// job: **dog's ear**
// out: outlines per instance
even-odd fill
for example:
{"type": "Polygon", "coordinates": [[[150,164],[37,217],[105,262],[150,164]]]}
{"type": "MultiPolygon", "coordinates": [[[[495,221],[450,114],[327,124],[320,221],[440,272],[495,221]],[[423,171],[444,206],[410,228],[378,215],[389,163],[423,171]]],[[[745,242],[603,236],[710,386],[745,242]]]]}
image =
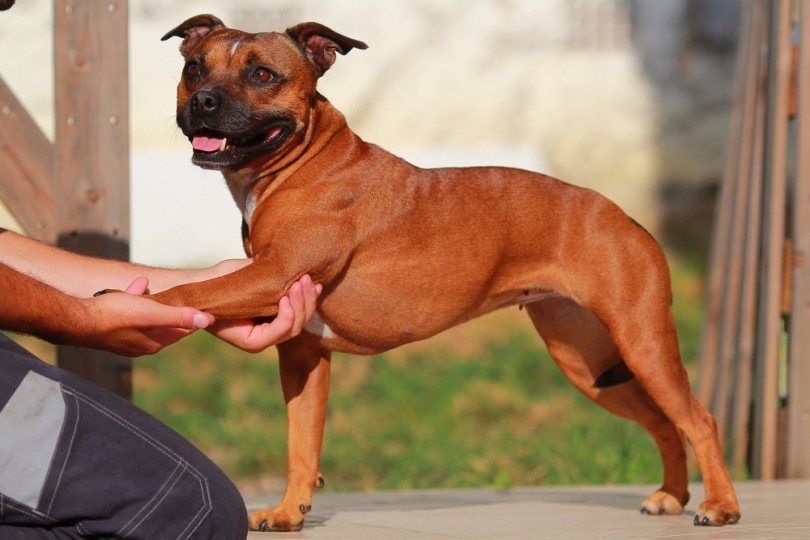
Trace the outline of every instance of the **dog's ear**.
{"type": "Polygon", "coordinates": [[[190,18],[163,36],[160,40],[164,41],[172,37],[182,37],[183,41],[180,47],[181,54],[185,58],[201,39],[214,30],[218,28],[224,27],[223,22],[215,16],[208,14],[203,14],[190,18]]]}
{"type": "Polygon", "coordinates": [[[307,22],[288,28],[286,32],[301,48],[306,58],[320,78],[332,65],[336,59],[336,52],[345,55],[353,48],[364,49],[369,48],[365,43],[342,35],[319,23],[307,22]]]}

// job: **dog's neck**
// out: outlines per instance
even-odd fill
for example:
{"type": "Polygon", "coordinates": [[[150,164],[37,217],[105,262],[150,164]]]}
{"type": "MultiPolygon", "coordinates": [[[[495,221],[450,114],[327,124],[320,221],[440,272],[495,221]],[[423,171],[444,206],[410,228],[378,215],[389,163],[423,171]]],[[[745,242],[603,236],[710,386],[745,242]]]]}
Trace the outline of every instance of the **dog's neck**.
{"type": "Polygon", "coordinates": [[[319,98],[312,110],[309,122],[300,139],[300,143],[294,148],[286,151],[281,158],[272,158],[267,162],[254,166],[249,166],[238,171],[223,171],[223,176],[236,204],[249,228],[258,200],[270,189],[275,189],[284,179],[289,177],[308,161],[307,154],[316,155],[329,143],[337,132],[348,128],[344,116],[324,98],[319,98]],[[283,170],[283,177],[278,174],[283,170]],[[299,163],[295,166],[290,164],[299,163]]]}

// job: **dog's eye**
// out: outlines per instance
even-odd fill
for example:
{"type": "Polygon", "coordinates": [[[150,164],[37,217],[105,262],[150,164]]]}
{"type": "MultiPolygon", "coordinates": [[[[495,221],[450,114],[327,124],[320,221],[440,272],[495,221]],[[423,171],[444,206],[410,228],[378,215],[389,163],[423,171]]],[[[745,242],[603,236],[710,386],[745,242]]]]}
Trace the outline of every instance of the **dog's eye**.
{"type": "Polygon", "coordinates": [[[194,78],[198,78],[202,73],[202,68],[198,63],[194,62],[189,62],[185,69],[185,73],[187,77],[194,78]]]}
{"type": "Polygon", "coordinates": [[[251,75],[251,78],[255,81],[259,83],[268,83],[274,80],[275,76],[271,71],[265,68],[259,67],[254,70],[251,75]]]}

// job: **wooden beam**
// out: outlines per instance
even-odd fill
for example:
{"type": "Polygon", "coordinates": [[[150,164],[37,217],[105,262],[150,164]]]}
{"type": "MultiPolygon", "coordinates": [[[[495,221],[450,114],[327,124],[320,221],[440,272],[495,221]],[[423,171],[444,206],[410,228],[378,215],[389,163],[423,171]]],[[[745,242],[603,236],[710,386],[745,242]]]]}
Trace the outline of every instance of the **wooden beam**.
{"type": "Polygon", "coordinates": [[[748,102],[754,97],[749,83],[755,76],[756,68],[752,67],[753,29],[756,24],[752,6],[742,9],[739,45],[735,70],[735,85],[724,172],[714,212],[711,242],[709,253],[710,259],[707,279],[706,312],[701,339],[699,369],[696,379],[697,385],[696,394],[700,402],[715,414],[718,378],[718,364],[723,352],[721,344],[721,331],[728,316],[728,293],[727,278],[729,271],[729,262],[732,257],[730,237],[734,218],[734,202],[739,193],[735,182],[746,174],[743,169],[748,163],[740,156],[744,153],[744,147],[749,143],[753,112],[748,102]]]}
{"type": "Polygon", "coordinates": [[[768,108],[765,155],[765,175],[761,245],[762,245],[759,313],[757,334],[755,413],[752,442],[752,474],[754,478],[769,480],[776,478],[778,454],[778,414],[779,410],[778,375],[779,339],[782,331],[781,306],[785,221],[789,87],[791,52],[791,19],[790,2],[770,2],[770,16],[768,108]]]}
{"type": "Polygon", "coordinates": [[[730,448],[732,471],[741,475],[748,472],[750,431],[751,422],[752,368],[754,361],[757,318],[757,293],[759,274],[759,232],[761,223],[763,188],[763,152],[765,136],[767,98],[763,82],[768,76],[768,61],[760,52],[762,43],[768,38],[766,3],[761,0],[748,5],[747,11],[751,26],[747,47],[749,68],[746,89],[745,115],[747,120],[743,128],[749,141],[747,148],[743,148],[739,158],[745,165],[746,179],[740,178],[740,183],[746,185],[748,207],[746,211],[744,254],[740,289],[739,293],[741,297],[738,317],[737,340],[734,347],[736,354],[730,427],[733,441],[730,448]]]}
{"type": "MultiPolygon", "coordinates": [[[[55,183],[57,245],[75,252],[105,258],[125,260],[129,259],[129,182],[127,0],[54,0],[55,119],[56,135],[53,167],[55,183]]],[[[111,354],[72,347],[61,347],[58,352],[58,364],[128,398],[131,392],[131,360],[111,354]]]]}
{"type": "MultiPolygon", "coordinates": [[[[723,288],[723,308],[718,327],[717,371],[714,389],[715,397],[712,404],[712,411],[718,426],[718,434],[721,440],[726,440],[729,434],[729,420],[737,373],[735,364],[738,358],[739,333],[742,315],[741,306],[743,296],[742,292],[745,257],[750,248],[750,237],[746,236],[745,222],[750,218],[750,196],[757,188],[758,170],[751,170],[756,160],[752,158],[756,152],[753,142],[757,140],[755,128],[757,99],[759,95],[759,62],[746,62],[747,68],[744,79],[742,124],[734,134],[739,140],[737,147],[737,160],[731,171],[734,180],[725,186],[731,193],[729,204],[728,229],[725,233],[726,253],[722,278],[723,288]]],[[[759,21],[752,19],[753,30],[759,30],[759,21]]]]}
{"type": "Polygon", "coordinates": [[[807,390],[810,386],[810,299],[810,153],[805,149],[810,148],[810,3],[802,1],[799,16],[799,27],[802,33],[799,48],[797,72],[796,109],[796,148],[803,149],[796,153],[796,181],[794,189],[794,206],[792,228],[794,252],[792,272],[793,284],[789,330],[790,337],[788,367],[788,406],[786,464],[786,476],[790,478],[810,478],[810,395],[807,390]]]}
{"type": "Polygon", "coordinates": [[[735,93],[726,162],[714,223],[707,300],[707,313],[701,349],[701,364],[697,379],[699,400],[707,406],[717,421],[720,438],[725,442],[734,474],[746,473],[749,460],[749,432],[751,420],[751,387],[756,321],[757,281],[760,275],[759,263],[761,210],[767,98],[765,81],[768,73],[767,57],[762,54],[762,45],[768,40],[767,1],[758,0],[745,5],[740,26],[740,43],[735,74],[735,93]]]}
{"type": "Polygon", "coordinates": [[[3,172],[3,180],[0,184],[0,197],[26,232],[31,236],[52,244],[56,237],[54,224],[53,171],[53,150],[50,142],[1,78],[0,80],[0,168],[3,172]]]}

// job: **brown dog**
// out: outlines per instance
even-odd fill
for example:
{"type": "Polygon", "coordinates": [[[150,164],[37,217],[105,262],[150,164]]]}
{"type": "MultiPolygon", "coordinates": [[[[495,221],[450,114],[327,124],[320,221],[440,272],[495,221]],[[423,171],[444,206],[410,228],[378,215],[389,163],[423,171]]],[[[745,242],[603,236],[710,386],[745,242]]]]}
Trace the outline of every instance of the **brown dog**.
{"type": "Polygon", "coordinates": [[[254,263],[237,272],[211,281],[181,286],[153,296],[171,305],[191,305],[224,318],[275,316],[277,301],[304,272],[325,286],[316,317],[301,336],[279,346],[281,376],[288,414],[288,484],[279,506],[249,515],[251,529],[297,530],[311,506],[313,488],[320,484],[319,462],[327,405],[332,350],[372,355],[431,335],[504,306],[523,305],[558,366],[579,390],[607,410],[638,422],[655,438],[664,464],[664,485],[643,502],[642,511],[651,514],[680,514],[689,498],[684,434],[692,444],[705,482],[706,500],[699,506],[694,522],[703,526],[736,523],[741,514],[723,458],[714,420],[692,394],[681,359],[671,308],[670,278],[664,254],[653,238],[614,204],[599,195],[540,174],[505,168],[420,169],[361,139],[349,129],[343,116],[316,90],[316,82],[336,60],[336,54],[367,46],[316,23],[302,23],[282,33],[251,34],[225,27],[216,17],[200,14],[164,35],[184,38],[180,50],[186,61],[178,89],[177,122],[194,147],[193,162],[202,167],[221,170],[243,216],[245,246],[254,263]]]}

